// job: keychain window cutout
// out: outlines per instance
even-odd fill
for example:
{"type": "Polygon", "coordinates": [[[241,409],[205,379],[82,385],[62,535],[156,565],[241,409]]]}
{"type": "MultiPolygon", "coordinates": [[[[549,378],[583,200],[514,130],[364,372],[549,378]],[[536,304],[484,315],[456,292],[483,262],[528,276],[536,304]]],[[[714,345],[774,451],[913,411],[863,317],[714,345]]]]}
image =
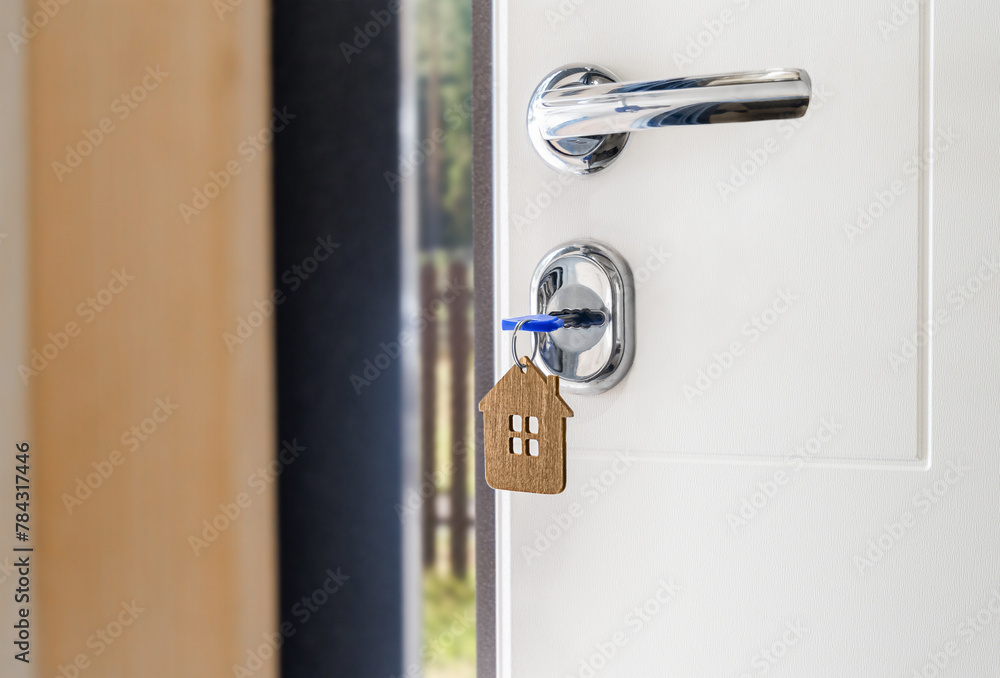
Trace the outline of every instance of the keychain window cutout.
{"type": "Polygon", "coordinates": [[[514,432],[520,432],[522,429],[522,417],[519,415],[511,415],[510,420],[510,430],[514,432]]]}
{"type": "Polygon", "coordinates": [[[523,443],[521,437],[510,437],[510,452],[513,454],[523,454],[523,443]]]}
{"type": "Polygon", "coordinates": [[[531,456],[539,456],[539,441],[533,437],[528,440],[528,454],[531,456]]]}
{"type": "Polygon", "coordinates": [[[528,432],[533,434],[537,434],[539,430],[539,422],[538,418],[533,416],[527,417],[528,427],[528,432]]]}

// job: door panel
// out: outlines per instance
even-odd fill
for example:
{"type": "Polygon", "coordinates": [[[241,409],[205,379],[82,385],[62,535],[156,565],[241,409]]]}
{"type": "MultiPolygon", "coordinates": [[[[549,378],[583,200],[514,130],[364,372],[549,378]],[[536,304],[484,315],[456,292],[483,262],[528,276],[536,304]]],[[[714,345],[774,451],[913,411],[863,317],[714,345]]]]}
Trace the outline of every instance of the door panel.
{"type": "MultiPolygon", "coordinates": [[[[932,2],[823,5],[795,3],[534,3],[498,0],[495,13],[495,164],[497,309],[504,317],[528,312],[532,271],[546,252],[565,242],[589,237],[617,248],[631,265],[636,281],[636,356],[624,381],[600,396],[565,396],[576,415],[568,423],[568,490],[555,498],[498,493],[499,675],[918,675],[928,662],[959,676],[993,671],[1000,646],[995,510],[997,482],[997,310],[1000,306],[1000,248],[992,176],[998,161],[994,89],[1000,73],[985,46],[1000,22],[1000,9],[963,2],[932,22],[932,2]],[[785,66],[807,69],[813,80],[813,102],[802,120],[671,128],[633,134],[621,158],[597,175],[562,176],[539,160],[524,129],[530,94],[549,71],[573,62],[594,63],[629,81],[785,66]]],[[[496,347],[498,376],[510,366],[508,337],[496,347]]]]}
{"type": "Polygon", "coordinates": [[[582,400],[580,415],[590,421],[603,417],[606,424],[586,434],[589,447],[720,457],[775,457],[801,433],[802,422],[821,416],[848,423],[837,445],[826,448],[823,457],[856,462],[905,462],[926,459],[925,353],[887,362],[900,337],[912,333],[925,316],[927,200],[924,154],[928,143],[923,55],[928,46],[917,21],[882,40],[878,21],[891,12],[891,2],[804,10],[793,0],[762,6],[751,3],[643,3],[623,9],[611,3],[584,3],[569,15],[541,13],[516,2],[498,4],[507,26],[501,43],[520,46],[499,55],[502,82],[509,88],[501,101],[506,162],[517,171],[500,185],[499,221],[515,228],[508,252],[513,312],[525,306],[531,270],[549,247],[584,235],[611,242],[632,264],[638,280],[638,352],[629,383],[607,399],[582,400]],[[630,81],[784,66],[806,68],[813,80],[814,98],[805,119],[762,123],[673,128],[633,135],[619,161],[605,172],[572,183],[554,196],[553,171],[539,163],[525,138],[523,121],[528,97],[548,71],[572,61],[593,62],[630,81]]]}

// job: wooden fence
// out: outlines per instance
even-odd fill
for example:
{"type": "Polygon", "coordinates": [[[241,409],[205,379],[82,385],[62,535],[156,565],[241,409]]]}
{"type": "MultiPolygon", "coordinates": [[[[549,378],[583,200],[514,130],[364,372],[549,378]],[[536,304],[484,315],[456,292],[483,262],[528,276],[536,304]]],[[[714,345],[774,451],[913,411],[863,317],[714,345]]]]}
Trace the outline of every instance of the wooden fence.
{"type": "Polygon", "coordinates": [[[469,537],[474,518],[469,493],[469,434],[475,424],[475,408],[470,399],[470,382],[472,366],[472,301],[470,264],[466,256],[455,256],[443,264],[439,261],[427,261],[422,266],[420,281],[421,312],[428,320],[421,333],[421,483],[430,482],[436,485],[434,496],[423,503],[422,528],[423,563],[425,568],[433,568],[438,560],[438,534],[440,529],[446,530],[450,571],[455,577],[465,579],[470,563],[469,537]],[[441,410],[448,407],[447,424],[442,426],[441,410]],[[448,393],[444,393],[439,382],[446,381],[448,393]],[[439,379],[444,368],[448,379],[439,379]]]}

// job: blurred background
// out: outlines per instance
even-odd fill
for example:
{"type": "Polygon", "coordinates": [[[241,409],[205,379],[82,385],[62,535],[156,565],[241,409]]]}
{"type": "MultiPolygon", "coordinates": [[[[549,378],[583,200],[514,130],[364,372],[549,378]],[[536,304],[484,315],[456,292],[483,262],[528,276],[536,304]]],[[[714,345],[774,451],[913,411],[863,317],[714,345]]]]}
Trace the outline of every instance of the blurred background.
{"type": "Polygon", "coordinates": [[[0,443],[0,624],[8,630],[0,665],[3,678],[285,676],[289,678],[470,677],[476,675],[476,487],[477,388],[474,374],[473,107],[489,105],[489,82],[473,84],[472,0],[10,0],[0,5],[4,44],[0,49],[0,371],[0,443]],[[15,489],[18,445],[30,447],[28,504],[20,507],[15,489]],[[27,655],[15,659],[16,621],[26,608],[30,625],[27,655]],[[29,552],[28,575],[14,565],[29,552]],[[20,542],[14,522],[30,535],[20,542]]]}
{"type": "Polygon", "coordinates": [[[455,678],[475,676],[475,565],[473,431],[478,422],[473,401],[472,214],[472,104],[471,0],[415,0],[416,13],[418,137],[434,142],[420,171],[419,196],[420,268],[420,308],[433,310],[435,299],[448,300],[453,290],[456,297],[429,322],[421,339],[419,407],[421,411],[420,481],[434,487],[434,501],[424,503],[421,527],[421,561],[424,569],[423,638],[445,640],[453,625],[464,629],[452,644],[440,642],[440,650],[425,653],[425,675],[455,678]]]}

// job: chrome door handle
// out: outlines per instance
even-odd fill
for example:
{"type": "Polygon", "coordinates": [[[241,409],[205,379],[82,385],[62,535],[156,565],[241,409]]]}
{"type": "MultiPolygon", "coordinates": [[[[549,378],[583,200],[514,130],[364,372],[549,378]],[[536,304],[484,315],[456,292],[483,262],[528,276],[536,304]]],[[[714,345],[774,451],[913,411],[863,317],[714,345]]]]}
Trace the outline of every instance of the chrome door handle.
{"type": "Polygon", "coordinates": [[[555,168],[581,174],[592,173],[605,167],[619,155],[630,133],[668,126],[744,122],[801,117],[806,111],[811,97],[811,84],[807,72],[799,69],[778,69],[642,82],[620,82],[606,70],[587,65],[572,65],[557,70],[544,79],[531,97],[527,117],[529,136],[535,148],[546,162],[555,168]]]}

